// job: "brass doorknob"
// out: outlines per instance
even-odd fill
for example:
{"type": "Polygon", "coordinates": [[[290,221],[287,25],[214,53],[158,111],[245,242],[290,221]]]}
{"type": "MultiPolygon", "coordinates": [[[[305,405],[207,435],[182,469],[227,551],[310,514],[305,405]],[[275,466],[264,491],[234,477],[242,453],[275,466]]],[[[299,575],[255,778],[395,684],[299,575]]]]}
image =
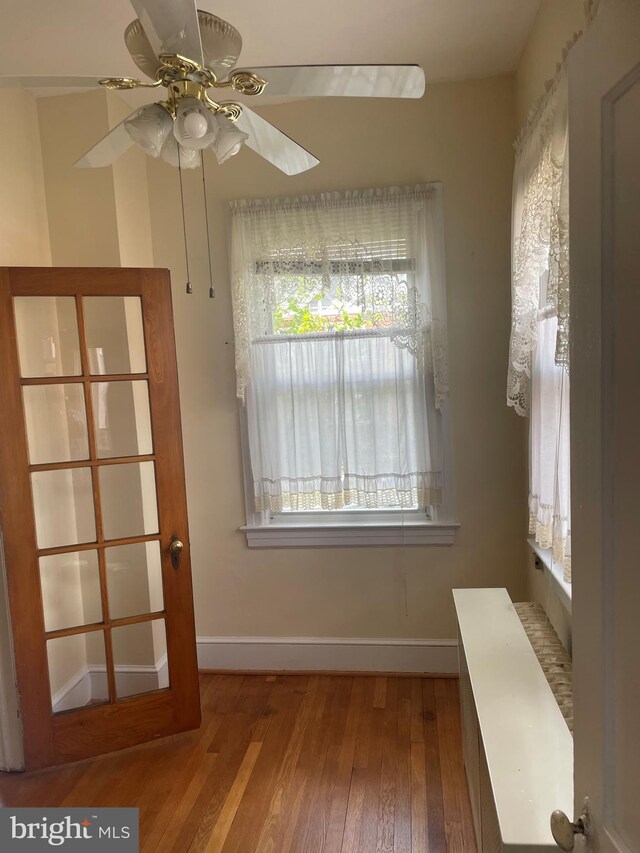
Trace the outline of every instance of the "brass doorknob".
{"type": "Polygon", "coordinates": [[[171,555],[172,563],[174,569],[178,569],[181,555],[184,549],[184,544],[175,536],[173,536],[170,543],[169,547],[169,551],[171,555]]]}

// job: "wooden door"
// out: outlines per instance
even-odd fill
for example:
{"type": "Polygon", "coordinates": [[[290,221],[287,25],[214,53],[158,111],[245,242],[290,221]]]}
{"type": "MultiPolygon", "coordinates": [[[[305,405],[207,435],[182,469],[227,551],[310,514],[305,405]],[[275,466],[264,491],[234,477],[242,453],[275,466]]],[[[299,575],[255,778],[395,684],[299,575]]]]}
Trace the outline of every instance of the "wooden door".
{"type": "Polygon", "coordinates": [[[595,22],[571,52],[569,61],[570,231],[572,282],[571,423],[574,700],[575,752],[575,809],[578,816],[587,797],[589,818],[587,849],[609,853],[640,850],[638,795],[640,791],[640,733],[637,722],[640,699],[640,569],[638,564],[640,552],[640,385],[640,3],[636,0],[602,0],[595,22]]]}
{"type": "Polygon", "coordinates": [[[182,443],[169,274],[163,270],[0,268],[0,507],[27,769],[76,760],[199,726],[200,714],[182,443]],[[171,545],[174,537],[184,544],[181,554],[171,545]]]}

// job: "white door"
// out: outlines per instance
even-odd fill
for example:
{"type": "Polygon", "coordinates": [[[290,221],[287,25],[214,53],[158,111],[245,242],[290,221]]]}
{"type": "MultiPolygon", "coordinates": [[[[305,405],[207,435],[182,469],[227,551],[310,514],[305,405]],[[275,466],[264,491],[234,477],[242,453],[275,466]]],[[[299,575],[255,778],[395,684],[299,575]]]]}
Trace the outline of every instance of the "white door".
{"type": "Polygon", "coordinates": [[[584,798],[588,796],[590,823],[585,848],[602,853],[640,852],[640,0],[602,0],[599,15],[569,57],[572,305],[571,406],[572,482],[573,639],[575,684],[575,816],[580,814],[584,798]]]}

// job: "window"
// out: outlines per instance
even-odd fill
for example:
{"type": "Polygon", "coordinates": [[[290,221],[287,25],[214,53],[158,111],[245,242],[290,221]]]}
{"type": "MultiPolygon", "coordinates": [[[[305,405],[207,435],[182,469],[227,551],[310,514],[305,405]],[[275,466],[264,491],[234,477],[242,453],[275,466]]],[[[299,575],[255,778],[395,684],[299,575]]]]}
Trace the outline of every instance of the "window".
{"type": "Polygon", "coordinates": [[[533,365],[531,387],[529,531],[537,545],[544,549],[551,549],[553,563],[563,566],[564,580],[570,580],[571,557],[570,552],[570,426],[569,403],[569,375],[563,364],[556,363],[556,353],[558,334],[558,319],[554,306],[547,303],[538,314],[537,343],[533,365]]]}
{"type": "Polygon", "coordinates": [[[251,497],[248,528],[334,527],[426,525],[450,510],[446,503],[444,439],[447,395],[445,310],[441,186],[413,187],[232,203],[232,270],[238,395],[245,405],[246,487],[251,497]]]}
{"type": "Polygon", "coordinates": [[[520,415],[530,415],[529,531],[537,545],[552,552],[552,561],[563,568],[564,580],[571,580],[569,400],[568,345],[569,331],[569,230],[567,142],[568,138],[567,87],[565,72],[562,68],[517,145],[514,181],[512,301],[512,321],[507,394],[507,401],[520,415]]]}

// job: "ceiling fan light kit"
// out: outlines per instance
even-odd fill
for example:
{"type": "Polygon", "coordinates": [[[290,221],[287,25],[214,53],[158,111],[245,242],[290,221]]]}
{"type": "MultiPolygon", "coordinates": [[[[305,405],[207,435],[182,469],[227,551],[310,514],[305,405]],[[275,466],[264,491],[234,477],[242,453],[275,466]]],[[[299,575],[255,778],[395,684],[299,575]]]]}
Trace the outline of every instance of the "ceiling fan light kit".
{"type": "Polygon", "coordinates": [[[194,169],[199,168],[201,161],[201,152],[195,149],[189,149],[182,146],[177,142],[173,134],[169,134],[161,150],[161,157],[164,162],[173,167],[183,169],[194,169]]]}
{"type": "Polygon", "coordinates": [[[166,141],[173,129],[173,118],[169,110],[161,104],[150,104],[143,107],[125,121],[124,126],[131,139],[146,153],[153,157],[159,157],[166,141]]]}
{"type": "Polygon", "coordinates": [[[231,157],[237,154],[249,137],[247,133],[237,128],[231,120],[223,115],[218,114],[214,117],[217,125],[217,132],[215,140],[212,146],[217,159],[220,166],[231,157]]]}
{"type": "Polygon", "coordinates": [[[201,150],[210,146],[216,137],[217,127],[213,113],[196,98],[187,96],[178,101],[173,128],[174,135],[178,143],[186,148],[194,150],[201,150]]]}

